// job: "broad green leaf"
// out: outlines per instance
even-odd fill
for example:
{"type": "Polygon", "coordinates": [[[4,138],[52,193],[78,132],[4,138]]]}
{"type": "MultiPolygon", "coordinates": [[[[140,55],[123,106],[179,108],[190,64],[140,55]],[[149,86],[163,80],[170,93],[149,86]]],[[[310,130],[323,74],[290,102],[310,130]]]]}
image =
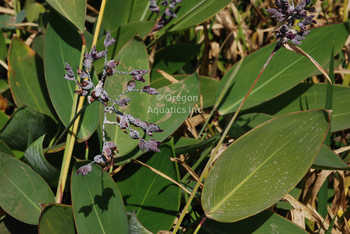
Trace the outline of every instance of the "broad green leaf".
{"type": "Polygon", "coordinates": [[[280,233],[289,234],[302,233],[307,234],[307,232],[289,220],[267,210],[266,210],[258,214],[238,222],[232,223],[220,223],[213,220],[207,219],[204,224],[201,228],[198,233],[201,234],[206,234],[210,233],[221,234],[233,233],[238,234],[263,234],[280,233]]]}
{"type": "Polygon", "coordinates": [[[24,152],[29,145],[43,135],[48,133],[48,139],[51,139],[57,131],[57,126],[53,120],[49,117],[40,113],[34,111],[27,107],[22,107],[17,110],[3,128],[0,133],[0,139],[12,150],[18,150],[24,152]]]}
{"type": "Polygon", "coordinates": [[[16,157],[15,156],[14,154],[9,147],[2,141],[0,139],[0,152],[3,153],[16,157]]]}
{"type": "Polygon", "coordinates": [[[35,37],[31,46],[34,51],[41,57],[43,58],[44,52],[44,42],[45,36],[44,34],[40,34],[35,37]]]}
{"type": "Polygon", "coordinates": [[[187,78],[177,83],[167,86],[161,88],[157,90],[160,94],[151,97],[151,104],[148,108],[149,118],[149,122],[157,125],[164,131],[160,133],[154,133],[153,138],[161,142],[174,132],[186,119],[191,113],[195,104],[198,100],[200,84],[198,76],[199,74],[195,73],[187,78]]]}
{"type": "Polygon", "coordinates": [[[9,118],[4,112],[0,111],[0,129],[2,129],[5,125],[9,119],[9,118]]]}
{"type": "MultiPolygon", "coordinates": [[[[273,99],[256,107],[250,109],[246,112],[260,112],[277,116],[289,113],[303,110],[307,110],[324,108],[326,95],[327,85],[325,84],[311,84],[303,83],[297,85],[297,86],[273,99]]],[[[350,106],[350,87],[337,85],[333,85],[334,87],[333,91],[332,116],[332,132],[334,132],[350,128],[350,110],[343,107],[350,106]]]]}
{"type": "Polygon", "coordinates": [[[67,205],[57,204],[45,204],[43,206],[41,215],[38,229],[40,234],[61,234],[63,233],[72,234],[76,233],[73,215],[72,207],[67,205]]]}
{"type": "MultiPolygon", "coordinates": [[[[79,66],[82,43],[80,35],[73,27],[54,11],[51,11],[50,20],[46,32],[44,50],[44,57],[45,75],[50,97],[57,113],[63,124],[66,126],[70,123],[70,118],[76,86],[75,82],[66,80],[63,77],[65,73],[65,62],[71,65],[74,71],[79,66]]],[[[84,112],[81,116],[77,137],[81,139],[88,139],[97,127],[100,115],[100,107],[97,102],[91,104],[84,112]]],[[[93,76],[94,83],[97,84],[97,78],[93,76]]]]}
{"type": "MultiPolygon", "coordinates": [[[[0,60],[1,60],[6,63],[6,58],[8,53],[7,52],[7,48],[5,40],[3,33],[3,32],[0,28],[0,60]]],[[[2,69],[3,69],[2,65],[1,68],[2,69]]]]}
{"type": "Polygon", "coordinates": [[[265,122],[274,118],[273,116],[261,113],[250,113],[248,114],[247,114],[239,116],[235,122],[236,123],[240,126],[246,131],[250,131],[252,129],[265,122]]]}
{"type": "MultiPolygon", "coordinates": [[[[132,22],[122,26],[110,31],[111,37],[116,39],[116,42],[112,46],[108,47],[108,55],[107,53],[108,60],[116,59],[116,57],[120,50],[137,34],[142,38],[145,38],[154,26],[154,22],[143,22],[139,21],[137,22],[132,22]]],[[[94,64],[95,69],[98,74],[101,73],[105,62],[101,59],[94,64]]],[[[105,36],[98,40],[96,47],[99,52],[105,50],[103,43],[105,38],[105,36]]]]}
{"type": "MultiPolygon", "coordinates": [[[[124,200],[127,211],[135,211],[138,220],[145,228],[153,233],[156,233],[161,230],[169,230],[171,227],[178,213],[180,202],[180,188],[176,185],[145,167],[137,164],[132,163],[127,169],[119,178],[117,182],[124,200]]],[[[176,164],[168,159],[170,157],[174,157],[173,145],[173,141],[162,144],[160,147],[161,153],[148,153],[140,157],[139,160],[160,171],[175,180],[179,181],[178,169],[176,164]]]]}
{"type": "Polygon", "coordinates": [[[73,1],[69,0],[59,0],[61,1],[53,0],[47,0],[48,3],[58,12],[65,18],[75,25],[79,30],[80,32],[84,32],[85,15],[86,11],[86,0],[77,0],[73,1]]]}
{"type": "Polygon", "coordinates": [[[92,170],[88,175],[84,177],[81,175],[75,175],[78,168],[88,163],[85,162],[77,162],[73,169],[71,183],[71,191],[73,211],[76,225],[78,233],[109,233],[128,234],[128,220],[122,198],[116,185],[110,175],[102,170],[98,165],[92,164],[92,170]]]}
{"type": "MultiPolygon", "coordinates": [[[[245,103],[244,108],[248,108],[259,104],[273,98],[282,93],[292,88],[318,69],[305,57],[287,50],[281,48],[273,57],[268,65],[245,103]]],[[[275,47],[275,42],[249,55],[245,59],[231,87],[225,96],[224,100],[218,108],[219,114],[224,115],[235,112],[269,56],[275,47]]],[[[334,51],[337,52],[342,48],[348,36],[348,31],[345,24],[335,24],[317,28],[311,29],[309,34],[300,47],[317,61],[321,66],[329,61],[329,56],[334,40],[334,51]]],[[[220,84],[216,95],[218,96],[225,85],[226,81],[234,70],[235,65],[225,75],[220,84]]]]}
{"type": "Polygon", "coordinates": [[[278,201],[294,187],[301,180],[312,164],[321,148],[324,139],[329,127],[330,112],[322,110],[314,110],[294,113],[275,118],[255,128],[237,140],[230,146],[225,151],[218,159],[212,168],[205,182],[202,194],[202,205],[207,216],[212,219],[222,222],[234,222],[245,218],[255,214],[267,208],[278,201]]]}
{"type": "Polygon", "coordinates": [[[314,162],[312,166],[312,168],[318,169],[329,170],[350,170],[350,167],[337,155],[330,149],[325,145],[322,145],[320,152],[314,162]]]}
{"type": "Polygon", "coordinates": [[[183,1],[176,6],[181,6],[180,11],[176,14],[178,18],[173,20],[162,30],[160,32],[168,31],[172,32],[189,28],[198,24],[199,24],[215,15],[218,12],[226,6],[232,1],[230,0],[193,0],[189,1],[183,1]]]}
{"type": "Polygon", "coordinates": [[[191,138],[182,137],[180,138],[176,138],[174,139],[175,143],[174,147],[175,149],[176,155],[188,153],[191,153],[203,148],[207,147],[219,137],[220,137],[220,135],[216,135],[206,140],[202,140],[191,138]]]}
{"type": "MultiPolygon", "coordinates": [[[[212,78],[210,77],[203,76],[199,76],[200,84],[200,94],[202,95],[203,101],[203,107],[201,108],[205,109],[214,105],[216,96],[216,92],[217,88],[219,85],[220,81],[212,78]]],[[[160,88],[171,84],[172,83],[165,78],[163,77],[158,78],[158,79],[151,81],[151,87],[158,89],[160,88]]],[[[190,76],[191,75],[173,75],[174,78],[180,81],[190,76]]],[[[200,98],[198,98],[199,101],[198,104],[200,108],[200,98]]]]}
{"type": "Polygon", "coordinates": [[[37,229],[37,225],[33,225],[22,222],[17,219],[14,218],[9,215],[7,215],[1,219],[0,224],[0,232],[1,234],[5,234],[22,233],[24,229],[25,231],[25,233],[28,234],[36,234],[38,233],[37,229]]]}
{"type": "Polygon", "coordinates": [[[59,170],[57,169],[48,162],[45,157],[43,151],[43,140],[44,142],[45,135],[43,135],[30,145],[27,149],[24,154],[25,162],[32,167],[35,172],[36,172],[46,180],[49,184],[53,186],[57,186],[57,184],[59,177],[59,170]]]}
{"type": "Polygon", "coordinates": [[[192,58],[198,54],[201,46],[201,44],[196,45],[188,44],[175,44],[163,48],[159,50],[155,53],[154,63],[153,64],[151,76],[151,82],[159,78],[163,77],[157,70],[157,68],[171,75],[178,70],[188,63],[192,58]]]}
{"type": "Polygon", "coordinates": [[[103,24],[105,29],[106,27],[106,30],[112,30],[119,27],[129,23],[130,14],[131,14],[133,6],[137,1],[133,0],[123,1],[107,0],[106,3],[105,11],[103,17],[103,24]]]}
{"type": "Polygon", "coordinates": [[[152,232],[148,231],[138,220],[134,211],[133,211],[130,217],[129,222],[129,230],[128,234],[152,234],[152,232]]]}
{"type": "Polygon", "coordinates": [[[42,4],[38,3],[33,0],[26,0],[24,8],[26,12],[26,17],[28,22],[33,22],[38,20],[39,18],[40,13],[44,13],[46,10],[42,4]]]}
{"type": "Polygon", "coordinates": [[[42,178],[38,175],[27,165],[17,159],[6,154],[0,153],[0,185],[2,189],[0,193],[0,206],[9,214],[19,220],[27,223],[37,225],[39,221],[41,210],[39,203],[50,203],[54,202],[54,197],[50,188],[42,178]]]}
{"type": "Polygon", "coordinates": [[[33,110],[51,117],[54,121],[58,122],[57,116],[52,106],[45,82],[43,62],[41,58],[29,47],[16,36],[13,37],[9,51],[9,83],[14,100],[18,107],[27,106],[33,110]]]}
{"type": "Polygon", "coordinates": [[[9,90],[9,85],[6,80],[2,79],[0,79],[0,93],[2,94],[7,91],[9,90]]]}
{"type": "MultiPolygon", "coordinates": [[[[135,36],[120,52],[117,57],[120,62],[116,69],[126,72],[129,72],[133,70],[149,70],[148,55],[144,43],[140,37],[135,36]]],[[[150,98],[156,98],[144,92],[130,92],[121,97],[124,98],[126,97],[132,100],[128,102],[128,106],[120,107],[116,104],[115,108],[126,114],[130,114],[142,121],[148,122],[148,108],[150,105],[150,98]]],[[[131,138],[126,134],[116,125],[108,125],[105,127],[106,137],[106,141],[111,141],[117,144],[120,153],[116,155],[124,155],[130,152],[138,145],[139,141],[131,138]]],[[[115,99],[127,89],[127,82],[133,79],[131,75],[120,74],[116,73],[115,75],[106,78],[105,89],[111,98],[115,99]]],[[[145,82],[136,81],[136,89],[142,89],[142,87],[149,84],[149,74],[144,75],[145,82]]],[[[107,113],[107,119],[112,122],[116,122],[116,115],[114,115],[107,113]]],[[[137,128],[141,136],[144,134],[141,128],[137,128]]],[[[101,125],[103,120],[105,118],[101,118],[101,125]]]]}

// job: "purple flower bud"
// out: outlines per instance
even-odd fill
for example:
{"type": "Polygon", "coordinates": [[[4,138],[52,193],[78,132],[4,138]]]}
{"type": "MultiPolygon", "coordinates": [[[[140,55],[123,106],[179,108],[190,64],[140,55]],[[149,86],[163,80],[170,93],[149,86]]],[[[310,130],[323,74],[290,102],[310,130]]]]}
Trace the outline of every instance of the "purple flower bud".
{"type": "Polygon", "coordinates": [[[75,175],[78,176],[76,175],[82,174],[83,178],[84,177],[91,172],[92,168],[91,164],[87,164],[87,165],[80,167],[77,171],[75,175]]]}
{"type": "Polygon", "coordinates": [[[131,129],[129,134],[132,139],[139,139],[140,137],[139,132],[133,129],[131,129]]]}
{"type": "Polygon", "coordinates": [[[160,3],[164,6],[168,6],[169,2],[168,4],[168,0],[165,0],[160,3]]]}
{"type": "Polygon", "coordinates": [[[77,72],[79,76],[83,79],[88,78],[88,74],[83,70],[82,70],[79,68],[77,68],[77,72]]]}
{"type": "Polygon", "coordinates": [[[148,127],[148,123],[143,121],[142,121],[138,123],[138,127],[139,127],[145,131],[146,131],[146,130],[148,127]]]}
{"type": "Polygon", "coordinates": [[[118,153],[118,150],[116,144],[113,142],[105,142],[104,147],[108,147],[109,149],[113,151],[116,150],[117,150],[118,153]]]}
{"type": "Polygon", "coordinates": [[[65,79],[70,81],[74,80],[74,76],[72,77],[71,77],[66,74],[64,76],[65,79]]]}
{"type": "Polygon", "coordinates": [[[96,155],[94,158],[94,162],[99,164],[100,163],[104,161],[101,155],[96,155]]]}
{"type": "MultiPolygon", "coordinates": [[[[177,18],[176,14],[171,10],[168,8],[166,8],[165,12],[168,17],[170,17],[177,18]]],[[[173,8],[175,8],[174,6],[173,8]]]]}
{"type": "Polygon", "coordinates": [[[103,150],[103,154],[106,155],[104,156],[108,158],[112,156],[113,153],[112,150],[111,151],[108,147],[104,147],[103,150]]]}
{"type": "Polygon", "coordinates": [[[65,70],[66,70],[69,77],[73,77],[74,79],[74,73],[71,67],[68,63],[65,63],[66,67],[65,70]]]}
{"type": "Polygon", "coordinates": [[[122,99],[118,101],[117,100],[117,104],[120,106],[127,106],[127,103],[132,99],[128,98],[124,98],[122,99]]]}
{"type": "Polygon", "coordinates": [[[119,61],[116,62],[115,60],[111,60],[107,62],[107,66],[110,68],[115,68],[119,63],[119,61]]]}
{"type": "Polygon", "coordinates": [[[92,88],[93,87],[93,83],[90,81],[86,80],[81,83],[81,86],[84,90],[88,90],[92,88]]]}
{"type": "Polygon", "coordinates": [[[125,129],[129,127],[129,123],[126,116],[125,115],[120,117],[119,125],[121,129],[121,130],[125,129]]]}
{"type": "Polygon", "coordinates": [[[135,119],[134,118],[131,114],[127,114],[126,117],[129,123],[135,124],[134,123],[135,119]]]}
{"type": "Polygon", "coordinates": [[[148,151],[160,152],[160,149],[159,151],[158,147],[161,143],[154,139],[150,139],[149,141],[145,142],[146,148],[148,148],[148,151]]]}
{"type": "Polygon", "coordinates": [[[157,125],[150,123],[149,125],[148,123],[148,128],[146,130],[146,134],[151,137],[153,136],[153,133],[151,132],[162,132],[164,131],[160,129],[157,125]]]}
{"type": "Polygon", "coordinates": [[[130,80],[127,84],[127,90],[130,91],[134,90],[134,89],[136,86],[136,82],[134,80],[130,80]]]}
{"type": "Polygon", "coordinates": [[[156,0],[150,0],[150,4],[149,11],[153,12],[157,12],[159,14],[160,9],[157,5],[156,0]]]}
{"type": "Polygon", "coordinates": [[[80,90],[73,91],[80,96],[86,96],[88,93],[88,91],[82,89],[78,89],[80,90]]]}
{"type": "Polygon", "coordinates": [[[107,54],[107,53],[106,49],[105,51],[102,51],[97,54],[97,58],[99,59],[103,57],[107,54]]]}
{"type": "Polygon", "coordinates": [[[142,151],[146,151],[144,150],[148,151],[148,148],[146,143],[142,138],[139,143],[139,147],[142,151]]]}
{"type": "Polygon", "coordinates": [[[149,72],[149,70],[134,70],[132,71],[128,74],[132,75],[134,80],[145,82],[144,78],[143,80],[143,75],[149,72]]]}
{"type": "Polygon", "coordinates": [[[94,89],[91,93],[92,98],[97,99],[98,99],[98,98],[101,94],[101,88],[96,88],[98,89],[94,89]]]}
{"type": "MultiPolygon", "coordinates": [[[[88,69],[92,66],[92,59],[90,58],[85,58],[83,64],[84,67],[88,69]]],[[[87,54],[86,52],[85,56],[87,54]]]]}
{"type": "Polygon", "coordinates": [[[105,102],[108,102],[109,98],[110,99],[106,91],[104,89],[100,96],[101,100],[105,102]]]}
{"type": "Polygon", "coordinates": [[[104,39],[104,44],[105,48],[114,44],[116,40],[115,38],[111,38],[110,32],[108,29],[106,36],[105,41],[104,39]]]}
{"type": "Polygon", "coordinates": [[[159,93],[156,89],[150,87],[150,85],[147,85],[143,87],[142,91],[152,95],[160,94],[159,93]]]}

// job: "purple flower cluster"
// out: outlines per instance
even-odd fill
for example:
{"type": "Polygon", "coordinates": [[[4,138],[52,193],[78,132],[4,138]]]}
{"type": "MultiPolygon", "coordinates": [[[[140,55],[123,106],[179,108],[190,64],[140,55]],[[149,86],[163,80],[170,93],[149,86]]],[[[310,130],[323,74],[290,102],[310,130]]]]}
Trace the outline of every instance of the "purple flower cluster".
{"type": "Polygon", "coordinates": [[[143,139],[137,130],[131,128],[130,125],[141,128],[148,136],[152,137],[154,132],[163,132],[156,124],[148,123],[136,118],[130,114],[125,114],[115,108],[115,105],[122,106],[127,106],[131,99],[129,98],[121,98],[124,94],[131,92],[144,92],[153,95],[159,94],[156,89],[152,88],[148,85],[146,85],[141,89],[136,89],[136,81],[146,82],[142,75],[148,74],[149,70],[133,70],[130,72],[123,72],[115,69],[120,62],[113,60],[107,61],[107,57],[108,47],[115,43],[115,39],[111,37],[110,33],[108,30],[104,43],[105,51],[98,52],[94,46],[90,52],[85,54],[83,63],[84,69],[77,69],[77,74],[83,81],[79,82],[75,77],[72,67],[67,63],[65,68],[66,72],[64,78],[70,81],[74,81],[80,88],[74,92],[81,96],[88,96],[88,102],[91,103],[95,101],[98,101],[104,104],[104,120],[102,125],[103,147],[101,154],[94,157],[94,161],[78,169],[76,175],[81,174],[85,176],[92,171],[91,163],[97,163],[105,167],[104,170],[106,170],[112,165],[117,152],[119,152],[115,143],[111,142],[106,142],[105,135],[105,125],[107,124],[118,125],[123,132],[127,133],[129,130],[129,136],[133,139],[139,140],[139,148],[143,151],[149,151],[160,152],[158,147],[161,143],[153,139],[146,141],[143,139]],[[115,100],[111,99],[109,95],[104,88],[104,83],[107,76],[111,76],[115,73],[119,73],[132,76],[132,78],[127,84],[127,90],[120,94],[115,100]],[[105,62],[102,76],[96,86],[93,83],[91,79],[90,70],[94,62],[101,58],[105,58],[105,62]],[[116,121],[112,122],[107,120],[107,113],[116,114],[116,121]],[[110,101],[111,105],[108,104],[110,101]]]}
{"type": "Polygon", "coordinates": [[[317,22],[313,19],[315,15],[307,15],[309,11],[313,11],[314,8],[308,8],[307,6],[311,4],[311,0],[302,0],[295,8],[292,0],[292,6],[289,2],[289,0],[276,0],[275,5],[276,3],[277,9],[272,8],[266,10],[273,18],[277,18],[277,20],[282,25],[279,29],[276,35],[276,38],[279,38],[278,46],[280,47],[285,43],[290,40],[294,44],[299,45],[301,44],[300,40],[305,39],[305,36],[311,31],[301,31],[299,32],[293,28],[297,25],[293,25],[294,21],[304,19],[297,24],[301,30],[305,30],[307,25],[317,22]]]}
{"type": "MultiPolygon", "coordinates": [[[[160,3],[165,7],[169,6],[168,7],[170,8],[166,8],[164,12],[158,20],[157,24],[154,27],[152,31],[153,32],[160,30],[162,28],[170,22],[173,18],[177,18],[176,12],[178,12],[178,11],[181,6],[180,6],[175,9],[176,5],[177,4],[183,1],[184,0],[165,0],[160,3]],[[174,11],[172,10],[170,9],[174,9],[174,11]]],[[[156,0],[150,0],[150,5],[149,10],[153,12],[157,12],[158,15],[160,11],[159,5],[158,7],[156,0]]]]}

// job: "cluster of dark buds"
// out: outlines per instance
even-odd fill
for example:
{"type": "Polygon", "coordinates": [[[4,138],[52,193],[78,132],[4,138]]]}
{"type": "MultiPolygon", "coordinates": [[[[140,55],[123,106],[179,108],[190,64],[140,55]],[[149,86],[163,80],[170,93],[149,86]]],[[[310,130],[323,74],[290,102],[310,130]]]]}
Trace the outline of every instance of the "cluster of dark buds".
{"type": "Polygon", "coordinates": [[[77,74],[83,80],[80,83],[75,77],[73,70],[70,65],[66,62],[66,73],[63,77],[70,81],[74,81],[80,88],[74,92],[81,96],[88,96],[88,101],[90,104],[95,101],[101,102],[104,106],[104,120],[102,125],[103,147],[101,154],[95,156],[92,162],[79,168],[76,175],[81,174],[85,176],[92,170],[91,163],[99,163],[106,170],[112,165],[117,152],[119,152],[115,143],[111,142],[106,142],[105,135],[105,124],[118,125],[120,129],[126,133],[129,131],[129,136],[133,139],[139,140],[139,146],[142,151],[149,151],[160,152],[158,147],[161,143],[153,139],[147,141],[143,139],[138,131],[130,127],[130,125],[141,128],[148,136],[152,137],[154,132],[163,132],[157,125],[143,121],[129,114],[125,114],[115,108],[115,105],[122,106],[127,106],[131,99],[121,97],[127,93],[134,92],[144,92],[153,95],[159,94],[156,89],[152,88],[148,85],[146,85],[141,89],[136,89],[136,81],[146,82],[142,76],[149,72],[149,70],[133,70],[130,72],[124,72],[115,69],[120,62],[113,60],[107,61],[107,57],[108,47],[115,43],[115,39],[111,37],[110,33],[108,30],[104,43],[105,51],[98,52],[94,46],[89,53],[85,53],[83,63],[84,69],[77,69],[77,74]],[[127,89],[114,100],[109,95],[104,88],[105,80],[107,76],[111,76],[116,73],[118,73],[132,76],[132,78],[127,84],[127,89]],[[102,75],[97,85],[95,86],[91,79],[90,69],[94,62],[103,57],[105,61],[102,75]],[[116,121],[112,122],[107,120],[107,113],[116,115],[116,121]]]}
{"type": "MultiPolygon", "coordinates": [[[[177,18],[177,16],[176,14],[179,10],[181,6],[178,6],[176,9],[176,4],[177,4],[183,1],[184,0],[165,0],[160,3],[165,7],[169,6],[168,7],[170,8],[165,8],[165,10],[159,19],[157,23],[152,30],[152,32],[154,32],[158,31],[170,22],[173,18],[177,18]]],[[[154,12],[160,13],[160,9],[158,5],[157,4],[156,0],[150,0],[150,4],[149,11],[154,12]]]]}
{"type": "Polygon", "coordinates": [[[301,30],[305,30],[307,25],[317,22],[313,19],[315,15],[309,15],[308,17],[308,12],[314,12],[316,8],[312,7],[311,0],[302,0],[295,8],[292,0],[290,5],[289,0],[276,0],[275,5],[276,3],[277,9],[271,8],[266,11],[272,15],[272,17],[276,18],[279,23],[277,27],[278,29],[276,36],[279,40],[276,46],[280,47],[284,44],[290,40],[294,44],[299,45],[301,44],[300,40],[305,39],[305,36],[311,31],[298,31],[294,29],[297,25],[301,30]],[[295,20],[300,20],[304,19],[295,25],[293,25],[295,20]]]}

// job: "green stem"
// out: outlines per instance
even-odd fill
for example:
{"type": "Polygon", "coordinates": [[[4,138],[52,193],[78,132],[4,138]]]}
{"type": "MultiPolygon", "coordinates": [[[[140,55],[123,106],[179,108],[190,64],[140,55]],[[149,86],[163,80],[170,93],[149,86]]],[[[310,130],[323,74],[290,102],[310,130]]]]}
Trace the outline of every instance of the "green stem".
{"type": "Polygon", "coordinates": [[[206,215],[201,221],[195,230],[193,234],[197,234],[199,230],[207,218],[206,215]]]}
{"type": "Polygon", "coordinates": [[[89,107],[89,103],[88,103],[84,105],[78,112],[71,121],[68,125],[64,131],[65,132],[62,132],[58,139],[55,143],[54,146],[58,144],[62,139],[71,127],[75,121],[83,112],[86,108],[88,105],[89,107]]]}
{"type": "Polygon", "coordinates": [[[197,183],[192,192],[190,197],[183,210],[175,227],[173,231],[173,234],[177,234],[176,233],[186,213],[188,208],[191,203],[194,196],[199,187],[200,184],[202,180],[206,177],[210,167],[212,165],[214,158],[216,154],[227,134],[230,128],[237,117],[245,102],[256,84],[261,76],[263,72],[275,53],[276,53],[276,50],[274,50],[266,62],[248,91],[237,110],[226,128],[217,145],[214,151],[211,155],[209,160],[206,165],[197,183]]]}

